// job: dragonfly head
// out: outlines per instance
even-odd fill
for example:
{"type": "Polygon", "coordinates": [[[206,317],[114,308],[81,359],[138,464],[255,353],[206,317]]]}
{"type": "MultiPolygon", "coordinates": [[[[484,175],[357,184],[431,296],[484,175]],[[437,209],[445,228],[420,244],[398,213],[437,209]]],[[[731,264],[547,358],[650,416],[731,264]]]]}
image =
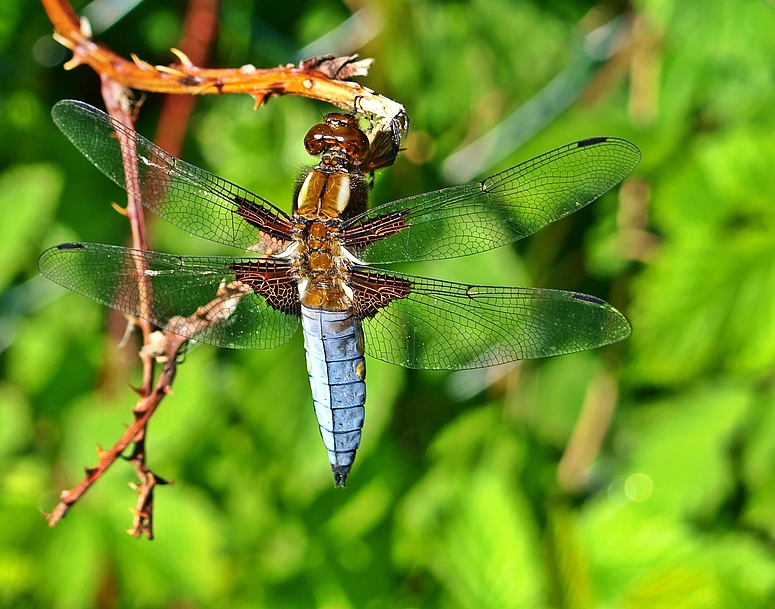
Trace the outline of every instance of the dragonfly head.
{"type": "Polygon", "coordinates": [[[368,153],[369,149],[369,142],[365,133],[361,130],[355,116],[337,113],[330,113],[325,118],[325,122],[312,127],[304,138],[305,147],[308,153],[315,156],[322,155],[320,166],[329,171],[348,171],[358,166],[368,153]]]}

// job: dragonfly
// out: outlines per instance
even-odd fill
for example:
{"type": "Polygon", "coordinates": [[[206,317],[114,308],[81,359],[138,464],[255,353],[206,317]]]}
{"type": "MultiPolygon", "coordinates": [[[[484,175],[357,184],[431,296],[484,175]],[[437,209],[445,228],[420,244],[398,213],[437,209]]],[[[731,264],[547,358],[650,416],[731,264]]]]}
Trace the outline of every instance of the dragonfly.
{"type": "Polygon", "coordinates": [[[389,264],[467,256],[510,244],[586,206],[624,179],[640,161],[640,150],[630,142],[614,137],[593,137],[568,144],[484,179],[369,207],[368,198],[374,171],[392,164],[398,153],[397,135],[383,132],[370,140],[353,114],[330,113],[308,132],[303,142],[308,153],[319,157],[317,165],[304,170],[294,191],[291,214],[255,194],[171,155],[101,111],[80,101],[64,100],[53,106],[52,117],[65,136],[106,176],[140,200],[144,207],[193,235],[245,250],[244,256],[183,256],[109,245],[78,242],[57,245],[43,252],[38,263],[41,274],[73,291],[129,315],[146,318],[160,328],[195,341],[234,349],[270,349],[290,341],[301,324],[314,409],[337,487],[344,486],[360,443],[366,405],[366,356],[408,368],[460,370],[571,353],[626,339],[632,329],[624,315],[599,297],[570,291],[524,287],[484,286],[419,277],[391,270],[389,264]]]}

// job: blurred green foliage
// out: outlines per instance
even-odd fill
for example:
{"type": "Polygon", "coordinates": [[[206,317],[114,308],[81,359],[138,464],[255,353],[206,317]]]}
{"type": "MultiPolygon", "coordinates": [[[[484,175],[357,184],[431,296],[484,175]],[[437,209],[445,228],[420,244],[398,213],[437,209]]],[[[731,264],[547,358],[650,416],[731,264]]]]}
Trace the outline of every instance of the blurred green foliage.
{"type": "MultiPolygon", "coordinates": [[[[312,411],[300,337],[275,351],[234,353],[199,346],[186,356],[173,389],[150,426],[148,451],[153,469],[176,483],[157,492],[154,542],[135,541],[123,533],[130,523],[132,468],[119,462],[53,531],[37,509],[52,509],[59,490],[75,485],[84,465],[95,463],[94,444],[111,445],[129,420],[134,397],[125,384],[139,382],[135,344],[119,350],[123,319],[36,277],[35,258],[48,245],[72,239],[125,244],[128,225],[108,204],[122,197],[56,130],[47,113],[56,100],[72,96],[100,106],[98,79],[87,67],[64,73],[61,53],[44,39],[52,29],[36,0],[3,0],[0,8],[0,607],[92,608],[294,607],[347,608],[761,608],[775,606],[775,47],[775,5],[769,0],[641,0],[629,8],[619,49],[597,71],[581,99],[491,171],[578,138],[599,135],[625,136],[642,148],[644,161],[624,188],[519,244],[483,256],[411,267],[412,272],[467,281],[575,289],[607,298],[631,317],[633,338],[601,350],[465,376],[406,370],[369,360],[367,419],[363,442],[346,490],[335,490],[312,411]]],[[[378,60],[364,84],[406,105],[413,133],[397,165],[377,176],[374,203],[441,187],[439,168],[444,159],[530,100],[572,60],[587,33],[619,13],[622,3],[496,0],[448,2],[375,0],[367,5],[382,15],[380,32],[359,51],[378,60]]],[[[255,112],[250,97],[200,99],[183,156],[289,209],[294,174],[306,158],[301,137],[327,108],[302,99],[277,99],[255,112]]],[[[294,53],[348,17],[346,6],[333,0],[269,3],[223,0],[219,41],[211,66],[274,65],[295,60],[294,53]]],[[[168,63],[182,27],[182,2],[145,2],[99,38],[124,55],[134,52],[151,63],[168,63]]],[[[220,253],[225,249],[151,220],[153,248],[174,253],[220,253]]],[[[151,135],[161,99],[150,95],[137,128],[151,135]]]]}

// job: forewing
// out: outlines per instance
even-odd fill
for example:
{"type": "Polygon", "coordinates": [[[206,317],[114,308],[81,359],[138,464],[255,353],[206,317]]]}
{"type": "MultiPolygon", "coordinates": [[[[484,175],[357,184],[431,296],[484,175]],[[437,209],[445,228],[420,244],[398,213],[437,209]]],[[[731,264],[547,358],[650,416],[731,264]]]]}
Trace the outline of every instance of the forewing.
{"type": "Polygon", "coordinates": [[[636,146],[619,138],[600,137],[575,142],[544,154],[486,179],[398,200],[372,209],[348,222],[343,232],[346,245],[368,263],[386,263],[449,258],[474,254],[511,243],[535,232],[550,223],[577,211],[602,195],[629,174],[639,161],[640,153],[636,146]]]}
{"type": "Polygon", "coordinates": [[[223,347],[253,349],[273,348],[290,340],[298,326],[298,303],[288,297],[295,292],[295,282],[290,274],[290,267],[286,262],[270,258],[240,259],[221,257],[189,257],[137,250],[115,246],[84,243],[68,243],[48,249],[40,257],[38,265],[42,274],[70,290],[130,315],[146,318],[160,327],[195,340],[223,347]]]}
{"type": "Polygon", "coordinates": [[[142,205],[171,223],[195,235],[214,241],[244,249],[270,253],[278,251],[290,237],[291,224],[288,215],[260,197],[225,180],[174,157],[134,131],[125,127],[100,110],[80,101],[66,100],[56,104],[52,110],[54,122],[82,154],[114,182],[139,199],[142,205]],[[125,152],[134,149],[136,153],[135,163],[127,161],[130,168],[130,180],[126,179],[122,142],[125,152]]]}
{"type": "Polygon", "coordinates": [[[630,334],[630,325],[624,316],[609,304],[595,297],[573,292],[521,287],[498,287],[461,284],[360,267],[351,273],[350,284],[355,294],[356,309],[362,319],[366,353],[378,359],[410,368],[455,370],[488,366],[519,360],[553,356],[594,348],[624,339],[630,334]]]}

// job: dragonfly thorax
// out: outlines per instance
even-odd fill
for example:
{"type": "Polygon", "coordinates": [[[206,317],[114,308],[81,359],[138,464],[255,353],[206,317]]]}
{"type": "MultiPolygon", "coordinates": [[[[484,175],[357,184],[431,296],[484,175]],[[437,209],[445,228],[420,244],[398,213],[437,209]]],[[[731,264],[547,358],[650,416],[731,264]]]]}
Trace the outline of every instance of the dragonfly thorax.
{"type": "Polygon", "coordinates": [[[342,245],[339,220],[324,221],[319,219],[309,220],[297,214],[294,232],[295,244],[290,257],[298,284],[301,303],[309,308],[331,311],[346,311],[352,306],[352,292],[347,285],[346,280],[353,258],[342,245]]]}
{"type": "Polygon", "coordinates": [[[327,173],[315,167],[302,176],[294,200],[294,213],[309,219],[332,219],[339,218],[346,219],[365,211],[368,199],[368,188],[362,176],[356,173],[327,173]]]}

